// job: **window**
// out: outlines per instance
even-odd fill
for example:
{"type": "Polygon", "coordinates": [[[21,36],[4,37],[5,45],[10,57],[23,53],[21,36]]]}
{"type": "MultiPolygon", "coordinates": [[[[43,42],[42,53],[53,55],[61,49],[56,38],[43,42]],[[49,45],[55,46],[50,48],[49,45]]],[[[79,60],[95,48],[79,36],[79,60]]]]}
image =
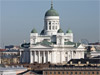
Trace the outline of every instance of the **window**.
{"type": "Polygon", "coordinates": [[[91,73],[94,74],[94,72],[91,73]]]}
{"type": "Polygon", "coordinates": [[[81,74],[81,72],[78,73],[81,74]]]}
{"type": "Polygon", "coordinates": [[[61,73],[64,74],[64,72],[61,73]]]}
{"type": "Polygon", "coordinates": [[[73,51],[74,54],[76,54],[76,51],[73,51]]]}
{"type": "Polygon", "coordinates": [[[49,73],[52,74],[52,72],[49,73]]]}
{"type": "Polygon", "coordinates": [[[56,74],[56,72],[53,73],[56,74]]]}
{"type": "Polygon", "coordinates": [[[51,21],[49,21],[49,25],[51,25],[51,21]]]}
{"type": "Polygon", "coordinates": [[[63,39],[66,41],[68,39],[63,39]]]}
{"type": "Polygon", "coordinates": [[[65,73],[68,74],[68,72],[65,73]]]}
{"type": "Polygon", "coordinates": [[[54,29],[54,26],[52,26],[52,29],[54,29]]]}
{"type": "Polygon", "coordinates": [[[57,30],[57,25],[56,28],[57,30]]]}
{"type": "Polygon", "coordinates": [[[49,25],[49,30],[51,30],[51,25],[49,25]]]}
{"type": "Polygon", "coordinates": [[[90,74],[90,72],[87,73],[90,74]]]}
{"type": "Polygon", "coordinates": [[[73,74],[73,72],[70,73],[73,74]]]}
{"type": "Polygon", "coordinates": [[[77,74],[77,72],[74,73],[77,74]]]}
{"type": "Polygon", "coordinates": [[[60,74],[60,72],[57,73],[60,74]]]}
{"type": "Polygon", "coordinates": [[[47,72],[44,73],[47,74],[47,72]]]}
{"type": "Polygon", "coordinates": [[[99,74],[99,72],[96,73],[99,74]]]}

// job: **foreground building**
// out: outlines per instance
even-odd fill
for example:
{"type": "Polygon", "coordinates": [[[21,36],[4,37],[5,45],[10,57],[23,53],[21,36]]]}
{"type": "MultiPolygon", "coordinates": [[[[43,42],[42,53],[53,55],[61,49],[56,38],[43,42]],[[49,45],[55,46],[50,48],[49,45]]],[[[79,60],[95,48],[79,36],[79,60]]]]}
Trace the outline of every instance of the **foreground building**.
{"type": "Polygon", "coordinates": [[[74,43],[73,40],[73,34],[72,30],[68,29],[64,35],[64,33],[60,26],[60,19],[59,15],[53,7],[53,5],[51,2],[51,8],[45,13],[44,22],[44,27],[40,34],[37,33],[36,29],[33,29],[30,34],[30,47],[28,48],[24,48],[20,49],[21,59],[21,63],[35,63],[33,62],[41,63],[45,63],[49,62],[54,64],[61,63],[65,63],[69,61],[71,59],[77,59],[84,58],[84,50],[85,50],[81,43],[74,43]]]}
{"type": "Polygon", "coordinates": [[[100,75],[100,67],[87,67],[89,66],[85,67],[87,66],[83,67],[85,66],[79,67],[80,66],[76,67],[75,66],[73,67],[57,67],[45,68],[43,71],[43,75],[100,75]]]}
{"type": "Polygon", "coordinates": [[[55,66],[51,66],[47,68],[45,68],[41,70],[28,70],[24,72],[17,74],[20,75],[100,75],[100,65],[99,67],[95,66],[69,66],[61,65],[57,65],[55,66]]]}

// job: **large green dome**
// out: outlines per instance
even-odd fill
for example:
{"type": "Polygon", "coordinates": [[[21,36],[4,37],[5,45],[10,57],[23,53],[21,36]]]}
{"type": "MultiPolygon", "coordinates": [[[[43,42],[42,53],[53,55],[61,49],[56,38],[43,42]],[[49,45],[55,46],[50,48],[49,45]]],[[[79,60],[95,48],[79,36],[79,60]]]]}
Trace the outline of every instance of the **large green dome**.
{"type": "Polygon", "coordinates": [[[48,10],[45,14],[45,16],[59,16],[59,14],[55,11],[57,10],[55,10],[52,8],[48,10]]]}
{"type": "Polygon", "coordinates": [[[57,10],[53,9],[53,4],[51,2],[51,7],[45,14],[45,16],[59,16],[59,14],[55,11],[57,10]]]}

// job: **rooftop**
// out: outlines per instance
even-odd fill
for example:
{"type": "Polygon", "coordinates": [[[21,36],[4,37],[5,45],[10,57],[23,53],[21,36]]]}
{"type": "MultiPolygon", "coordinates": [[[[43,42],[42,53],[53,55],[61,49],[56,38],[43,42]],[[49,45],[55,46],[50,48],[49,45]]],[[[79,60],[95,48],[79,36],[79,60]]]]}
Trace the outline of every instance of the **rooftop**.
{"type": "Polygon", "coordinates": [[[67,71],[65,70],[70,71],[74,70],[73,71],[79,70],[77,71],[99,71],[100,69],[100,67],[96,67],[98,66],[94,67],[82,66],[76,66],[78,67],[74,66],[72,67],[55,67],[45,68],[42,70],[46,71],[50,70],[54,70],[63,71],[61,70],[65,71],[63,70],[67,71]]]}
{"type": "Polygon", "coordinates": [[[85,64],[87,61],[92,64],[100,64],[100,59],[71,59],[68,63],[72,62],[73,64],[77,64],[80,60],[81,64],[85,64]]]}

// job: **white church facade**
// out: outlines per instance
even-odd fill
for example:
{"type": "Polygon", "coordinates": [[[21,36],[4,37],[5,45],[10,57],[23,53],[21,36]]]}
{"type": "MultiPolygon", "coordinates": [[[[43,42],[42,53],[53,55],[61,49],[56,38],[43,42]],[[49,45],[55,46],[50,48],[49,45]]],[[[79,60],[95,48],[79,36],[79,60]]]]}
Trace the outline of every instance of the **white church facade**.
{"type": "Polygon", "coordinates": [[[30,47],[28,48],[24,48],[20,49],[21,60],[20,58],[21,63],[35,63],[33,62],[42,63],[47,63],[49,62],[54,64],[61,63],[65,63],[72,59],[79,59],[84,58],[84,49],[85,51],[84,45],[83,47],[81,43],[74,43],[73,40],[73,32],[69,29],[68,29],[65,34],[62,29],[60,27],[60,19],[59,15],[53,7],[53,5],[51,2],[51,7],[45,14],[44,21],[44,25],[43,29],[40,34],[38,33],[37,33],[36,29],[33,29],[30,34],[30,47]]]}

